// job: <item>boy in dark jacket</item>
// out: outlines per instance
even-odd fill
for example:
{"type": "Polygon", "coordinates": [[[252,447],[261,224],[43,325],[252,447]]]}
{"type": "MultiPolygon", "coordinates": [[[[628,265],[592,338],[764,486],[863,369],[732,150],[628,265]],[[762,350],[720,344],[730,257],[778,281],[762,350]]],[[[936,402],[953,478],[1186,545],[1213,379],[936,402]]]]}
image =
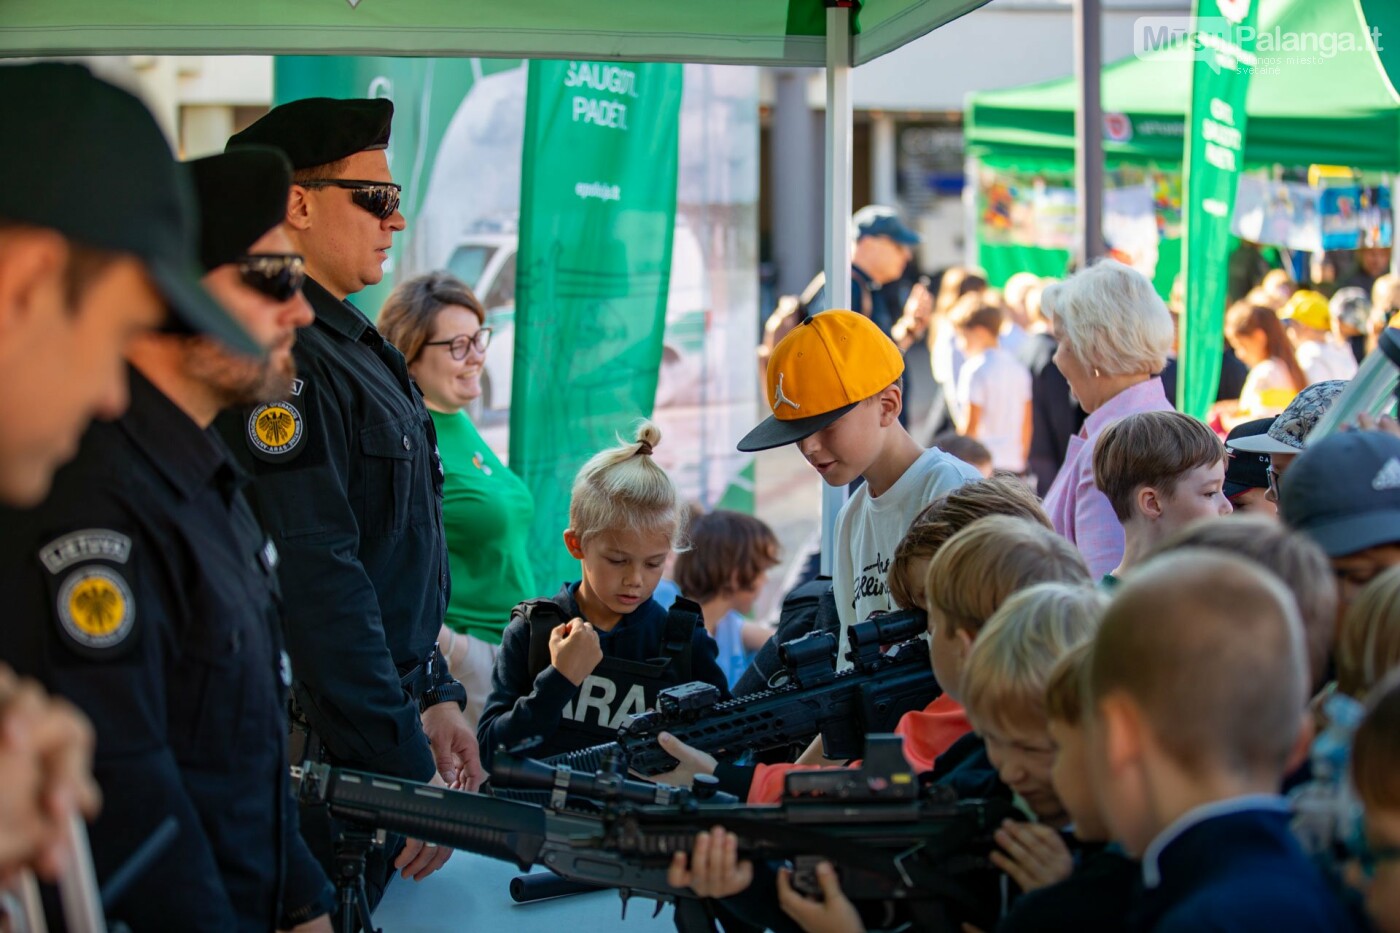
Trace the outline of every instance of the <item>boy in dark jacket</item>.
{"type": "Polygon", "coordinates": [[[1128,577],[1110,606],[1089,661],[1086,715],[1091,777],[1110,834],[1142,861],[1142,892],[1132,910],[1131,929],[1169,933],[1214,930],[1266,933],[1351,930],[1352,923],[1291,834],[1289,810],[1277,791],[1288,764],[1305,753],[1308,673],[1302,628],[1294,600],[1282,583],[1257,565],[1231,555],[1186,549],[1149,561],[1128,577]]]}

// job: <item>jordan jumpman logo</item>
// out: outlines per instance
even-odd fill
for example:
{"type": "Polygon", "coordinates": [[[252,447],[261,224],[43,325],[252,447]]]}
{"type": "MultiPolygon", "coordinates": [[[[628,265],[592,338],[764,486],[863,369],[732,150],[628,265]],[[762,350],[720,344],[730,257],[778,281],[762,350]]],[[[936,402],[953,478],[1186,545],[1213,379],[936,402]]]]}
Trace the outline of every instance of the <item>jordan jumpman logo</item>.
{"type": "Polygon", "coordinates": [[[775,394],[773,406],[775,412],[781,404],[787,404],[796,410],[800,410],[800,405],[790,399],[784,394],[783,387],[784,373],[780,373],[778,383],[775,390],[775,394]]]}

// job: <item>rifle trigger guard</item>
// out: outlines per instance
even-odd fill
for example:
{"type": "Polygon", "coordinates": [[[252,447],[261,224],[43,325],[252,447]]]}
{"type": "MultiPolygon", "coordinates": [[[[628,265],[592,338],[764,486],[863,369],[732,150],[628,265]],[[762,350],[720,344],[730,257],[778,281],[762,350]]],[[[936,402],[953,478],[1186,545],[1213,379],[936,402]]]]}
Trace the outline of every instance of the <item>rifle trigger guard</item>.
{"type": "Polygon", "coordinates": [[[905,860],[914,856],[924,847],[923,844],[918,844],[907,850],[898,854],[893,860],[893,864],[899,873],[901,880],[906,887],[910,889],[914,888],[914,882],[905,867],[905,860]]]}
{"type": "Polygon", "coordinates": [[[556,769],[554,776],[554,785],[551,791],[550,805],[552,809],[562,809],[567,803],[570,774],[567,769],[556,769]]]}

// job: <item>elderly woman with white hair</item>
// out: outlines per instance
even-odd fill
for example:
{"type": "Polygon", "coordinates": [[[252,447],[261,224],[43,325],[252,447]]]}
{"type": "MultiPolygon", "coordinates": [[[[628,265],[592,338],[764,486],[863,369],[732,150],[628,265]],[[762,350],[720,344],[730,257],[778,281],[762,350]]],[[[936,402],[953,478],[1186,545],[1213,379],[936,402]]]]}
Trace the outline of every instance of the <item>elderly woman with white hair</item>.
{"type": "Polygon", "coordinates": [[[1117,568],[1124,551],[1124,532],[1107,498],[1094,484],[1093,449],[1100,433],[1115,421],[1140,412],[1172,410],[1159,377],[1173,343],[1173,324],[1166,306],[1144,275],[1121,263],[1105,259],[1046,289],[1042,300],[1054,308],[1054,330],[1060,345],[1053,358],[1088,417],[1078,434],[1071,438],[1065,460],[1043,503],[1055,529],[1079,549],[1096,578],[1117,568]]]}

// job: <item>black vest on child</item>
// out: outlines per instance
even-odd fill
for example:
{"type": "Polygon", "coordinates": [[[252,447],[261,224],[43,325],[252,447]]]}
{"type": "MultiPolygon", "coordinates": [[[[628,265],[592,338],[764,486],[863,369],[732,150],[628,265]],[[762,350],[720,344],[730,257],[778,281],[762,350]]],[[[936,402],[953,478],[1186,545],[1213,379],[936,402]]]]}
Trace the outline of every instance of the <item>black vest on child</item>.
{"type": "MultiPolygon", "coordinates": [[[[703,630],[703,618],[698,604],[678,596],[669,611],[650,599],[621,619],[611,632],[598,631],[605,655],[580,686],[577,694],[564,708],[557,732],[531,751],[531,757],[544,758],[615,740],[618,728],[628,716],[655,708],[658,691],[692,680],[692,649],[697,627],[703,630]],[[656,647],[656,629],[660,631],[660,646],[656,647]]],[[[550,664],[549,638],[553,629],[580,615],[572,588],[567,586],[553,599],[532,599],[520,604],[514,611],[526,618],[529,634],[529,669],[531,681],[550,664]]]]}

